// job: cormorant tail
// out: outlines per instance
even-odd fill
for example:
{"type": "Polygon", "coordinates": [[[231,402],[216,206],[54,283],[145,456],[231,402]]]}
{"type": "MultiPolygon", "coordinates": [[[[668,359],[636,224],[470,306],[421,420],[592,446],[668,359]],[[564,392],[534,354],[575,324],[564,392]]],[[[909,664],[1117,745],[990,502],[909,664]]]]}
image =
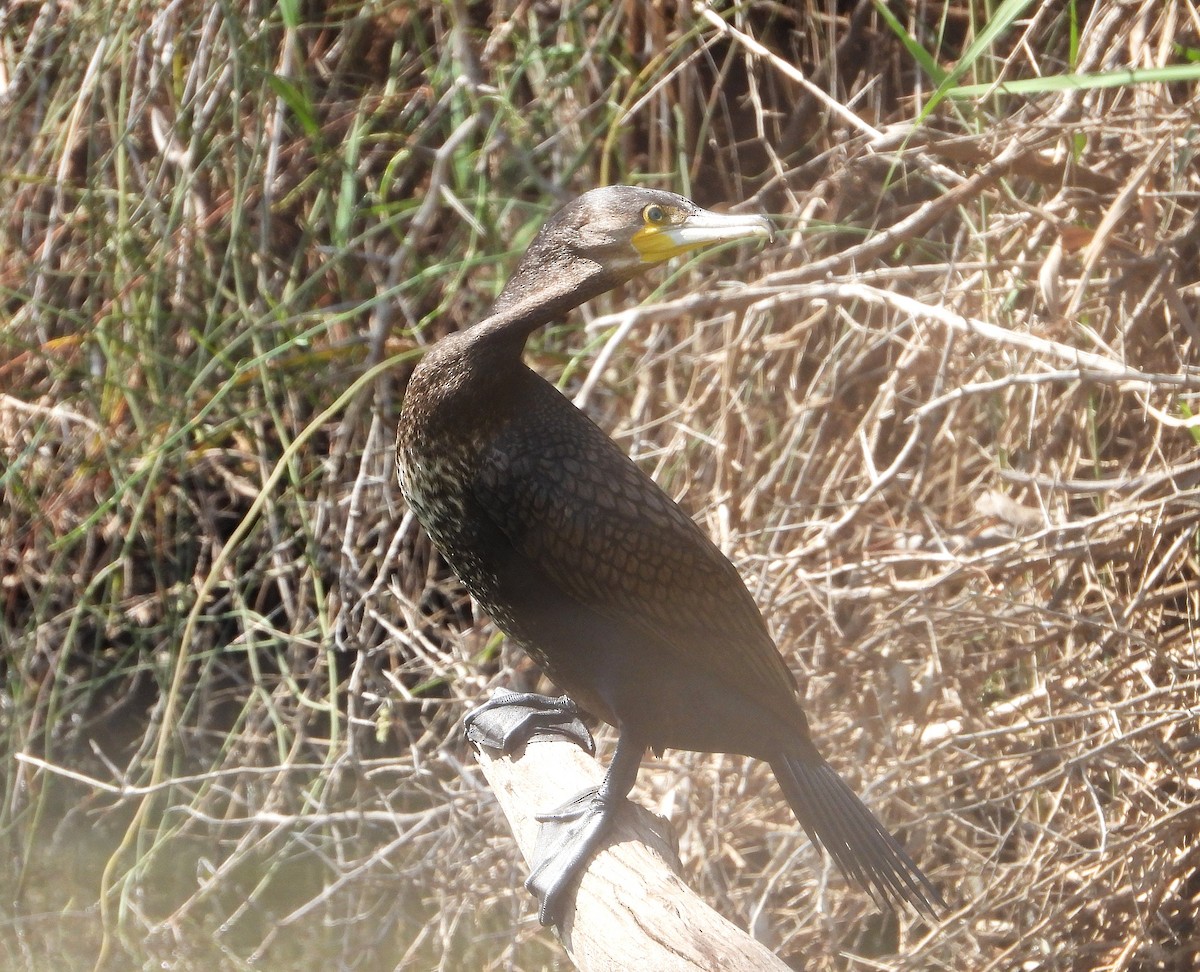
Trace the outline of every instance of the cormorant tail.
{"type": "Polygon", "coordinates": [[[811,840],[830,854],[844,875],[869,893],[878,905],[893,910],[896,901],[906,902],[922,915],[936,920],[939,909],[946,909],[944,900],[896,839],[878,822],[871,812],[829,764],[815,752],[806,758],[790,755],[771,760],[770,764],[789,804],[811,840]]]}

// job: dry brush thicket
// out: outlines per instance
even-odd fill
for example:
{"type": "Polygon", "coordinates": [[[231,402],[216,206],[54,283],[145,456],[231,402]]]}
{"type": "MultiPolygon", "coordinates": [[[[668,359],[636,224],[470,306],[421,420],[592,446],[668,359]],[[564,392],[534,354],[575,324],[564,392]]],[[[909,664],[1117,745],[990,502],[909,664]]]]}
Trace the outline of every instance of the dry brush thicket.
{"type": "MultiPolygon", "coordinates": [[[[940,927],[880,917],[807,846],[763,767],[742,759],[672,752],[645,765],[636,796],[672,820],[690,885],[800,968],[1193,970],[1200,961],[1200,702],[1197,393],[1200,389],[1200,101],[1193,81],[948,99],[914,123],[934,88],[871,2],[785,5],[458,3],[169,4],[12,4],[0,13],[0,636],[0,727],[6,746],[0,849],[18,882],[0,905],[0,953],[16,967],[72,967],[100,947],[123,967],[169,958],[177,968],[274,967],[317,954],[346,968],[551,968],[566,961],[533,915],[511,840],[455,728],[466,706],[497,684],[532,683],[535,674],[493,639],[402,506],[389,453],[405,373],[422,345],[478,316],[553,201],[597,183],[644,178],[711,203],[740,202],[774,213],[782,239],[761,251],[733,250],[603,299],[536,339],[529,355],[693,512],[741,568],[796,673],[822,748],[908,845],[953,906],[940,927]]],[[[1183,64],[1200,50],[1200,15],[1185,0],[1033,4],[969,66],[972,82],[1183,64]]],[[[987,5],[949,1],[887,8],[944,68],[967,55],[987,5]]]]}

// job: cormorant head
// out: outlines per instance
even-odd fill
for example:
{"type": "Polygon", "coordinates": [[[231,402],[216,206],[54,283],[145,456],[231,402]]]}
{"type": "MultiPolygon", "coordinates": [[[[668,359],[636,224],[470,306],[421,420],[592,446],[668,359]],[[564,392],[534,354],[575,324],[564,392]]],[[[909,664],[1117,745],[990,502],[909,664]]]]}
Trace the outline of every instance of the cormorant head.
{"type": "Polygon", "coordinates": [[[720,243],[756,237],[773,239],[773,227],[764,216],[718,213],[703,209],[685,197],[668,191],[620,185],[590,190],[568,204],[548,220],[530,246],[528,255],[545,266],[557,264],[565,257],[568,262],[585,261],[601,268],[610,285],[632,278],[650,266],[690,251],[720,243]]]}
{"type": "Polygon", "coordinates": [[[672,257],[718,243],[757,237],[773,238],[773,228],[765,216],[725,214],[704,210],[683,196],[666,191],[628,186],[614,186],[588,191],[552,215],[535,236],[520,263],[488,314],[495,322],[486,333],[512,336],[519,348],[530,331],[672,257]],[[519,323],[517,330],[510,330],[510,321],[519,323]]]}

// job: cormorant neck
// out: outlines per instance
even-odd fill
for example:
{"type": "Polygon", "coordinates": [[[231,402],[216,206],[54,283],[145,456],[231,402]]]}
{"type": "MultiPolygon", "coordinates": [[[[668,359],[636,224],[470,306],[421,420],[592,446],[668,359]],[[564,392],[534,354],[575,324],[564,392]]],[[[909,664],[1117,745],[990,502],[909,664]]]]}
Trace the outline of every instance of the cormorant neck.
{"type": "Polygon", "coordinates": [[[470,330],[474,342],[493,344],[507,352],[520,355],[527,339],[533,331],[553,321],[562,319],[572,310],[588,300],[612,289],[629,277],[616,274],[599,263],[573,255],[566,259],[530,259],[528,253],[484,318],[470,330]]]}

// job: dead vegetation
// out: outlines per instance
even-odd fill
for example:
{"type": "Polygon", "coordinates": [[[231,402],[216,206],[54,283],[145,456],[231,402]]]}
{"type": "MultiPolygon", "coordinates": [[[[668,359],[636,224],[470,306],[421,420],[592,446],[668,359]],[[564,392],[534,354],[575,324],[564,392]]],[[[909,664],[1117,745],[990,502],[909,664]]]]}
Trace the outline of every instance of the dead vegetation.
{"type": "Polygon", "coordinates": [[[593,184],[637,179],[773,213],[783,238],[774,248],[726,253],[606,298],[538,338],[530,355],[682,501],[740,566],[798,675],[823,749],[906,842],[954,907],[940,927],[881,917],[808,848],[763,767],[741,759],[673,752],[643,769],[638,797],[673,822],[690,885],[800,969],[1194,969],[1200,960],[1200,648],[1200,450],[1200,181],[1196,75],[1200,18],[1187,0],[1034,4],[933,3],[694,4],[249,3],[240,8],[129,2],[11,5],[0,12],[0,725],[5,741],[0,848],[15,878],[0,908],[0,955],[9,966],[229,968],[561,968],[561,951],[536,924],[511,841],[454,727],[471,700],[534,674],[494,641],[406,513],[392,474],[392,432],[408,364],[424,344],[477,318],[550,205],[593,184]],[[1081,73],[1113,83],[1061,84],[1081,73]]]}

